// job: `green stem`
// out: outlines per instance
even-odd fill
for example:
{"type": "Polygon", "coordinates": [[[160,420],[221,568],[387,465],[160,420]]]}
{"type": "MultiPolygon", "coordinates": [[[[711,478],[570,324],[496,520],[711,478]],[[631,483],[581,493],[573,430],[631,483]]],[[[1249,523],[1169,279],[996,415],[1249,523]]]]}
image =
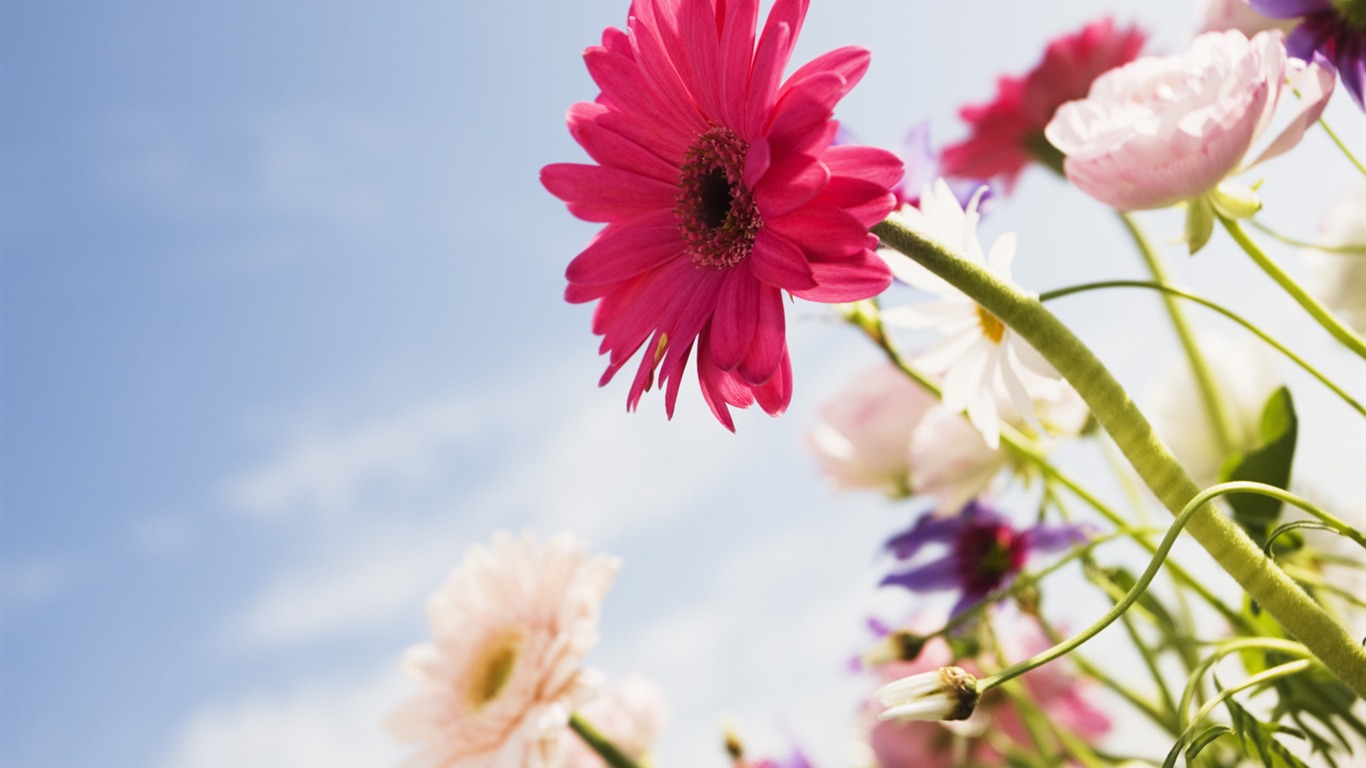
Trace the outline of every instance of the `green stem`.
{"type": "Polygon", "coordinates": [[[623,753],[609,740],[578,714],[574,713],[570,718],[569,724],[571,728],[604,762],[610,768],[642,768],[637,763],[623,753]]]}
{"type": "MultiPolygon", "coordinates": [[[[1181,513],[1191,501],[1200,498],[1199,488],[1159,438],[1120,384],[1086,346],[1035,298],[1000,281],[983,267],[949,253],[924,238],[894,216],[872,228],[883,243],[907,255],[972,298],[1040,352],[1076,390],[1156,497],[1173,513],[1181,513]]],[[[1302,642],[1357,694],[1366,697],[1366,650],[1268,559],[1251,539],[1232,521],[1211,508],[1192,507],[1188,531],[1238,584],[1289,632],[1302,642]]]]}
{"type": "Polygon", "coordinates": [[[1320,118],[1318,122],[1325,132],[1355,167],[1364,175],[1366,175],[1366,168],[1350,149],[1337,135],[1323,118],[1320,118]]]}
{"type": "Polygon", "coordinates": [[[1359,356],[1366,358],[1366,343],[1353,331],[1336,318],[1324,305],[1306,291],[1268,257],[1247,235],[1236,220],[1226,217],[1221,212],[1218,216],[1224,227],[1250,257],[1327,331],[1359,356]]]}
{"type": "MultiPolygon", "coordinates": [[[[1159,726],[1175,735],[1179,733],[1170,720],[1155,704],[1128,688],[1077,651],[1070,656],[1072,661],[1082,673],[1100,682],[1125,700],[1159,726]]],[[[1039,624],[1049,642],[1060,643],[1063,639],[1051,625],[1039,617],[1039,624]]]]}
{"type": "Polygon", "coordinates": [[[1335,245],[1329,245],[1297,239],[1282,234],[1255,219],[1249,219],[1247,224],[1282,243],[1299,248],[1315,250],[1326,253],[1347,256],[1359,256],[1366,255],[1366,244],[1354,243],[1335,245]]]}
{"type": "Polygon", "coordinates": [[[1157,282],[1129,280],[1111,280],[1070,286],[1042,293],[1039,298],[1041,302],[1089,291],[1110,288],[1147,288],[1185,299],[1209,308],[1238,324],[1278,351],[1320,382],[1360,414],[1366,417],[1366,408],[1335,383],[1290,349],[1241,316],[1210,300],[1175,287],[1157,282]]]}
{"type": "Polygon", "coordinates": [[[1210,669],[1226,656],[1248,650],[1263,650],[1303,657],[1308,653],[1303,645],[1291,641],[1274,638],[1236,638],[1222,644],[1193,671],[1183,691],[1177,712],[1180,729],[1185,730],[1189,724],[1187,714],[1199,688],[1199,682],[1210,669]]]}
{"type": "MultiPolygon", "coordinates": [[[[1166,310],[1188,361],[1221,455],[1228,455],[1237,449],[1237,432],[1234,426],[1235,421],[1232,410],[1214,378],[1207,360],[1187,322],[1182,308],[1173,296],[1164,292],[1162,298],[1166,310]]],[[[1165,267],[1159,254],[1130,214],[1120,211],[1119,215],[1138,247],[1155,282],[1164,286],[1169,283],[1165,267]]]]}
{"type": "Polygon", "coordinates": [[[1193,728],[1218,705],[1231,696],[1243,690],[1260,685],[1267,682],[1300,673],[1312,668],[1317,662],[1312,659],[1303,659],[1298,661],[1285,663],[1251,676],[1237,684],[1222,690],[1196,713],[1191,722],[1193,728]]]}
{"type": "Polygon", "coordinates": [[[1307,500],[1290,492],[1272,485],[1249,481],[1234,481],[1221,484],[1217,487],[1224,489],[1222,493],[1254,493],[1270,497],[1282,502],[1290,504],[1314,516],[1325,524],[1366,549],[1366,535],[1339,518],[1321,509],[1307,500]]]}
{"type": "MultiPolygon", "coordinates": [[[[1071,492],[1119,528],[1128,529],[1127,521],[1073,478],[1051,463],[1045,452],[1031,440],[1012,427],[1003,424],[1001,428],[1001,442],[1015,455],[1037,467],[1044,477],[1054,481],[1071,492]]],[[[891,362],[910,378],[937,398],[941,396],[940,388],[933,380],[906,362],[888,336],[876,316],[861,314],[850,319],[877,344],[891,362]]],[[[1169,562],[1168,567],[1174,578],[1198,594],[1239,630],[1248,633],[1255,633],[1255,628],[1238,612],[1228,607],[1204,585],[1176,562],[1169,562]]],[[[1146,535],[1136,534],[1134,539],[1151,553],[1156,551],[1155,545],[1146,535]]]]}

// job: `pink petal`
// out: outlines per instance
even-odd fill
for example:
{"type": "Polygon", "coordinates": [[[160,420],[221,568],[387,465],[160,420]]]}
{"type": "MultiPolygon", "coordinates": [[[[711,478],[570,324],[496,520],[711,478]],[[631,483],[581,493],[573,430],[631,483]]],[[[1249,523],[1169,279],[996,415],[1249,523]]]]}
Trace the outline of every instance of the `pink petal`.
{"type": "Polygon", "coordinates": [[[837,262],[812,262],[811,267],[818,284],[815,288],[791,292],[796,296],[808,300],[829,303],[840,303],[856,301],[872,297],[882,293],[891,283],[891,273],[885,262],[869,250],[855,258],[837,262]]]}
{"type": "Polygon", "coordinates": [[[610,222],[662,209],[672,210],[677,189],[674,185],[619,169],[600,166],[568,163],[546,165],[541,172],[541,181],[548,191],[565,202],[573,215],[589,221],[610,222]]]}
{"type": "Polygon", "coordinates": [[[780,96],[809,77],[827,71],[833,71],[842,76],[846,83],[845,94],[859,82],[867,71],[871,58],[871,53],[866,49],[856,46],[847,46],[821,55],[799,68],[783,85],[780,96]]]}
{"type": "Polygon", "coordinates": [[[794,243],[765,227],[760,231],[756,239],[748,261],[754,277],[761,283],[790,291],[813,288],[816,284],[806,253],[794,243]]]}
{"type": "Polygon", "coordinates": [[[629,115],[646,115],[656,117],[651,122],[654,131],[673,142],[686,144],[691,136],[705,129],[705,124],[690,105],[664,95],[655,85],[659,83],[650,79],[635,60],[601,47],[591,47],[584,52],[584,60],[591,77],[614,106],[629,115]]]}
{"type": "Polygon", "coordinates": [[[1247,165],[1244,170],[1289,151],[1300,142],[1306,130],[1318,120],[1325,108],[1334,88],[1336,79],[1332,70],[1312,63],[1302,69],[1291,73],[1284,91],[1295,90],[1299,95],[1293,115],[1289,123],[1252,163],[1247,165]]]}
{"type": "Polygon", "coordinates": [[[825,72],[808,77],[800,87],[783,95],[774,109],[773,118],[767,132],[770,141],[775,148],[780,147],[787,151],[800,153],[818,146],[815,141],[821,134],[821,125],[829,121],[836,103],[846,90],[844,78],[833,72],[825,72]]]}
{"type": "Polygon", "coordinates": [[[670,184],[677,184],[679,175],[678,166],[665,160],[633,140],[606,127],[596,119],[608,109],[596,103],[580,102],[570,108],[567,119],[571,134],[594,160],[603,165],[629,171],[670,184]]]}
{"type": "Polygon", "coordinates": [[[828,148],[819,158],[830,168],[833,177],[849,177],[868,181],[889,189],[901,180],[904,170],[903,162],[893,153],[878,148],[855,145],[837,145],[828,148]]]}
{"type": "Polygon", "coordinates": [[[777,373],[771,377],[769,381],[753,391],[755,400],[766,413],[775,416],[779,415],[785,411],[790,402],[793,380],[790,359],[784,349],[777,373]]]}
{"type": "Polygon", "coordinates": [[[737,372],[744,381],[757,386],[770,380],[786,355],[785,320],[782,292],[774,288],[765,287],[759,295],[758,316],[752,342],[737,372]]]}
{"type": "Polygon", "coordinates": [[[717,6],[722,26],[721,39],[722,70],[721,99],[725,110],[723,118],[728,126],[743,126],[749,89],[751,64],[754,54],[759,0],[739,0],[733,4],[723,3],[717,6]]]}
{"type": "Polygon", "coordinates": [[[781,162],[773,165],[754,189],[755,200],[763,217],[777,216],[791,211],[811,201],[824,187],[831,177],[827,167],[813,157],[802,155],[786,155],[781,162]]]}
{"type": "Polygon", "coordinates": [[[758,319],[761,287],[743,266],[730,269],[717,298],[716,306],[711,319],[711,344],[712,360],[718,368],[729,371],[737,367],[750,346],[758,319]]]}
{"type": "Polygon", "coordinates": [[[742,170],[742,178],[745,184],[752,189],[756,186],[769,169],[771,161],[771,149],[766,137],[758,136],[751,142],[745,156],[744,166],[742,170]]]}
{"type": "Polygon", "coordinates": [[[846,210],[830,206],[812,204],[784,215],[766,219],[765,226],[791,240],[811,256],[817,258],[837,258],[855,253],[865,247],[868,240],[868,228],[846,210]]]}
{"type": "Polygon", "coordinates": [[[822,205],[829,205],[846,210],[865,227],[870,227],[884,220],[896,206],[896,197],[886,187],[872,182],[846,177],[834,177],[821,193],[815,202],[822,205]]]}
{"type": "Polygon", "coordinates": [[[585,250],[572,260],[566,270],[566,277],[571,283],[590,284],[605,284],[616,283],[657,268],[666,262],[683,254],[684,250],[679,234],[675,215],[668,210],[653,212],[627,222],[613,223],[604,228],[585,250]]]}
{"type": "Polygon", "coordinates": [[[783,24],[773,25],[774,14],[770,12],[769,21],[759,39],[752,67],[743,137],[750,138],[760,135],[771,117],[771,109],[775,102],[783,69],[790,54],[793,36],[790,26],[783,24]]]}

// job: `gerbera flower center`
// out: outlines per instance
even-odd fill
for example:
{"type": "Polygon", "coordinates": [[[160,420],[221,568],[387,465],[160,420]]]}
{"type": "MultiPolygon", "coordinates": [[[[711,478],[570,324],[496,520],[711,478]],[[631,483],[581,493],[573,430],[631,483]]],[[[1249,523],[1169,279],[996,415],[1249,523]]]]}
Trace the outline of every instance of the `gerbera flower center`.
{"type": "Polygon", "coordinates": [[[976,308],[979,326],[984,336],[988,338],[993,344],[1000,344],[1003,338],[1005,331],[1005,326],[997,317],[978,304],[976,308]]]}
{"type": "Polygon", "coordinates": [[[477,710],[488,704],[502,692],[514,670],[522,638],[520,632],[515,629],[509,629],[486,638],[473,655],[473,660],[470,666],[466,692],[467,701],[471,708],[477,710]]]}
{"type": "Polygon", "coordinates": [[[687,152],[680,173],[679,189],[675,210],[687,252],[696,266],[720,269],[734,266],[748,256],[762,223],[752,192],[743,182],[743,168],[748,146],[735,132],[723,127],[715,127],[700,135],[687,152]]]}

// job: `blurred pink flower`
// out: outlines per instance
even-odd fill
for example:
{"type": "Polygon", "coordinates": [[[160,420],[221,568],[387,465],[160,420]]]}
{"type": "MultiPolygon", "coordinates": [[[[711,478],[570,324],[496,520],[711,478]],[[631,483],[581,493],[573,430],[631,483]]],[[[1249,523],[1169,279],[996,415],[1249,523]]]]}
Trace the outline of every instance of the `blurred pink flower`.
{"type": "MultiPolygon", "coordinates": [[[[985,693],[968,721],[942,722],[879,720],[872,719],[881,708],[873,701],[865,711],[870,724],[868,739],[879,768],[941,768],[969,764],[985,766],[1006,765],[1005,758],[980,737],[988,731],[996,732],[1027,748],[1032,743],[1017,711],[998,690],[985,693]]],[[[1030,672],[1021,679],[1032,700],[1054,722],[1093,744],[1111,730],[1111,720],[1090,701],[1091,682],[1074,674],[1063,658],[1030,672]]],[[[915,661],[887,664],[877,669],[879,682],[889,682],[954,664],[977,676],[982,672],[971,660],[956,660],[943,638],[935,637],[928,641],[915,661]]],[[[1017,616],[997,627],[1007,659],[1020,660],[1051,647],[1032,620],[1017,616]]]]}
{"type": "Polygon", "coordinates": [[[891,281],[885,265],[873,252],[878,240],[867,231],[893,209],[902,163],[883,149],[832,144],[838,125],[831,117],[836,103],[861,79],[869,63],[869,51],[849,46],[822,55],[781,80],[806,13],[808,0],[776,0],[760,32],[758,0],[719,3],[712,0],[635,1],[629,13],[626,33],[613,27],[583,57],[601,93],[595,102],[574,104],[568,115],[569,130],[597,164],[551,164],[542,169],[541,182],[579,218],[607,224],[566,269],[568,302],[599,301],[592,325],[609,360],[603,385],[638,352],[643,352],[626,401],[632,410],[658,377],[671,415],[693,346],[702,393],[719,422],[734,430],[729,408],[757,403],[769,414],[782,413],[791,399],[792,379],[785,334],[783,293],[818,302],[854,302],[880,293],[891,281]]]}
{"type": "Polygon", "coordinates": [[[412,647],[405,657],[405,669],[421,689],[385,720],[385,727],[397,741],[420,745],[403,765],[426,768],[550,768],[556,764],[560,739],[570,713],[595,693],[597,674],[579,668],[582,657],[596,643],[599,607],[620,565],[614,558],[588,555],[574,538],[562,535],[544,544],[528,533],[516,538],[498,532],[489,547],[475,546],[428,603],[428,616],[435,642],[412,647]]]}
{"type": "MultiPolygon", "coordinates": [[[[663,694],[655,683],[643,677],[628,677],[609,685],[602,695],[579,710],[583,717],[627,756],[636,761],[645,764],[652,748],[663,730],[668,714],[663,694]]],[[[576,734],[565,730],[562,737],[563,755],[562,768],[604,768],[605,762],[576,734]]]]}
{"type": "Polygon", "coordinates": [[[1134,59],[1145,42],[1145,34],[1136,27],[1116,28],[1112,20],[1107,18],[1090,23],[1076,33],[1060,37],[1049,43],[1041,61],[1024,77],[1004,76],[999,79],[997,95],[991,102],[962,108],[960,115],[971,127],[969,138],[942,149],[940,159],[943,175],[958,178],[989,179],[1003,177],[1008,190],[1027,164],[1037,158],[1044,140],[1043,129],[1062,103],[1085,96],[1093,80],[1101,74],[1134,59]]]}
{"type": "Polygon", "coordinates": [[[1203,0],[1203,31],[1223,31],[1235,28],[1249,38],[1260,32],[1277,29],[1287,32],[1294,26],[1295,22],[1271,18],[1262,14],[1245,0],[1203,0]]]}
{"type": "Polygon", "coordinates": [[[887,363],[862,372],[822,408],[822,421],[807,435],[807,443],[817,458],[822,471],[840,489],[877,489],[893,496],[921,494],[936,497],[938,508],[954,511],[986,488],[1006,460],[1002,451],[989,448],[980,434],[961,415],[944,407],[939,400],[893,365],[887,363]]]}
{"type": "Polygon", "coordinates": [[[1333,86],[1333,72],[1287,58],[1279,32],[1262,32],[1249,41],[1242,33],[1232,30],[1200,34],[1184,54],[1162,57],[1145,57],[1098,77],[1086,99],[1063,104],[1045,130],[1048,140],[1066,155],[1064,166],[1067,177],[1086,193],[1119,210],[1161,208],[1209,194],[1227,176],[1292,149],[1322,111],[1333,86]],[[1249,163],[1251,146],[1267,128],[1282,97],[1292,102],[1290,124],[1249,163]],[[1299,89],[1304,98],[1295,100],[1292,90],[1299,89]]]}

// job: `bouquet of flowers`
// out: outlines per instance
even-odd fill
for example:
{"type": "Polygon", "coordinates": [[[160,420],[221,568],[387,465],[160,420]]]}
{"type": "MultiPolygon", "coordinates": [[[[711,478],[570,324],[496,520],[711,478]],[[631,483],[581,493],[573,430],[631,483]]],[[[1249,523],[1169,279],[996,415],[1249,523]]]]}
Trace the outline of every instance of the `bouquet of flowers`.
{"type": "MultiPolygon", "coordinates": [[[[612,27],[582,57],[600,93],[569,108],[568,127],[591,161],[546,165],[540,181],[574,216],[603,226],[566,268],[568,302],[596,304],[591,327],[607,360],[602,386],[623,375],[629,410],[657,386],[671,417],[690,365],[714,419],[733,432],[738,408],[783,414],[795,388],[784,315],[792,300],[820,303],[885,362],[856,375],[808,434],[819,468],[840,488],[880,492],[920,510],[907,529],[889,533],[881,588],[907,596],[910,610],[875,618],[852,666],[870,682],[867,703],[852,707],[856,766],[1346,765],[1361,759],[1366,668],[1359,581],[1365,562],[1361,494],[1336,502],[1291,487],[1302,399],[1326,400],[1361,435],[1366,327],[1366,198],[1359,190],[1328,212],[1313,243],[1293,241],[1263,219],[1256,168],[1287,161],[1308,131],[1326,132],[1364,178],[1366,167],[1320,116],[1331,97],[1366,105],[1366,4],[1358,0],[1237,0],[1209,3],[1208,26],[1179,53],[1155,54],[1141,29],[1102,19],[1050,41],[1032,71],[999,79],[994,99],[961,109],[968,136],[936,151],[920,126],[901,155],[860,144],[833,119],[837,105],[870,67],[867,49],[840,47],[786,73],[809,2],[775,0],[764,16],[757,0],[633,0],[623,29],[612,27]],[[1104,280],[1032,291],[1012,277],[1012,260],[1041,258],[1009,233],[984,243],[977,231],[984,214],[1008,219],[1019,175],[1049,170],[1113,211],[1129,234],[1148,279],[1104,280]],[[1343,381],[1303,354],[1307,342],[1268,333],[1256,307],[1232,307],[1171,281],[1166,251],[1144,228],[1144,210],[1182,211],[1181,250],[1194,256],[1216,239],[1235,244],[1310,322],[1305,325],[1357,378],[1343,381]],[[1067,296],[1147,291],[1179,341],[1181,360],[1146,413],[1053,308],[1067,296]],[[1242,590],[1231,600],[1172,555],[1174,544],[1193,539],[1242,590]],[[1095,590],[1110,608],[1079,628],[1065,626],[1049,608],[1077,589],[1095,590]],[[1317,279],[1302,285],[1270,252],[1285,245],[1304,250],[1317,279]],[[1156,735],[1141,752],[1108,743],[1119,723],[1141,721],[1156,735]],[[1190,314],[1218,314],[1238,336],[1230,341],[1196,334],[1190,314]],[[1096,655],[1086,644],[1115,623],[1127,649],[1096,655]],[[1079,450],[1110,457],[1110,477],[1068,465],[1079,450]],[[1271,373],[1276,363],[1299,369],[1306,385],[1293,392],[1271,373]],[[1107,502],[1099,483],[1130,489],[1128,505],[1107,502]],[[1142,674],[1117,674],[1116,657],[1142,674]],[[1127,542],[1140,561],[1113,554],[1127,542]]],[[[417,745],[408,765],[473,767],[646,766],[664,718],[659,691],[642,678],[605,685],[581,660],[597,641],[599,609],[620,565],[574,538],[500,533],[471,551],[429,603],[433,642],[410,650],[406,666],[420,689],[386,724],[397,739],[417,745]]],[[[799,749],[779,760],[752,757],[734,733],[718,741],[717,760],[751,768],[812,765],[799,749]]]]}

